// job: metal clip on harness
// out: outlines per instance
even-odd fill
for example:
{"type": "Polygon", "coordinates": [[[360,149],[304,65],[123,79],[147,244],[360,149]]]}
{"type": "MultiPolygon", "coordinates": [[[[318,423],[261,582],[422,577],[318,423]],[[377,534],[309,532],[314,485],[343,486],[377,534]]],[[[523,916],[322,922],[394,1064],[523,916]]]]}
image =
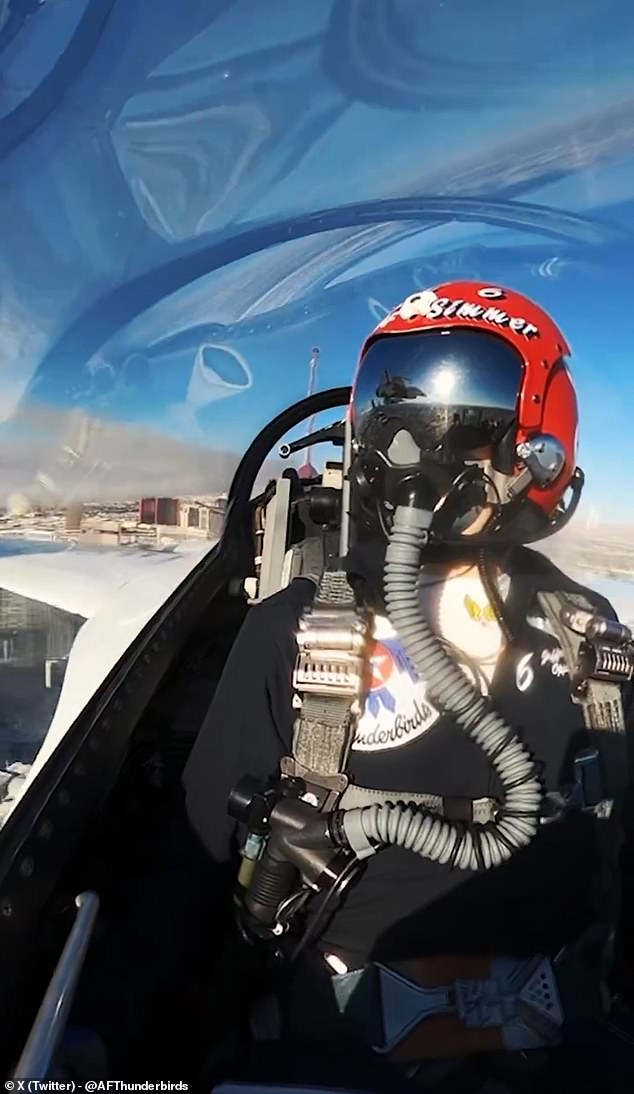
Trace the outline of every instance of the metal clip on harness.
{"type": "Polygon", "coordinates": [[[634,677],[634,643],[631,630],[625,625],[617,621],[607,619],[578,607],[562,608],[561,617],[564,625],[583,637],[579,647],[576,669],[573,678],[573,690],[577,699],[586,697],[588,681],[593,680],[616,684],[630,683],[634,677]]]}
{"type": "Polygon", "coordinates": [[[282,778],[276,796],[268,798],[263,825],[262,796],[252,786],[238,785],[231,796],[230,810],[236,818],[246,822],[249,833],[244,845],[243,857],[254,844],[254,835],[263,836],[257,860],[248,874],[243,903],[252,917],[277,935],[288,925],[285,914],[290,899],[293,908],[302,905],[302,896],[325,890],[327,896],[342,892],[358,868],[358,861],[348,848],[342,849],[331,837],[326,815],[336,804],[349,783],[345,770],[359,710],[364,678],[369,620],[356,605],[344,571],[327,571],[322,575],[313,608],[305,613],[299,625],[298,641],[299,653],[293,678],[299,709],[294,731],[292,755],[283,758],[281,765],[282,778]]]}
{"type": "Polygon", "coordinates": [[[349,783],[345,771],[359,713],[364,688],[370,620],[368,614],[357,606],[345,572],[332,570],[322,575],[313,607],[305,612],[299,624],[297,639],[299,654],[293,678],[298,714],[294,727],[292,756],[285,758],[282,765],[283,774],[303,778],[307,784],[310,801],[321,809],[331,809],[349,783]]]}

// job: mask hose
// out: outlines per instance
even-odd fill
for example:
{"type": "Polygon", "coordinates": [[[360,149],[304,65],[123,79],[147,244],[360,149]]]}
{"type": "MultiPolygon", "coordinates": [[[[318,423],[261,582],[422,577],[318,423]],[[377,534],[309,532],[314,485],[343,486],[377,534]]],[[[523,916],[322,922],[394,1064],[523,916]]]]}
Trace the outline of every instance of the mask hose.
{"type": "Polygon", "coordinates": [[[449,655],[427,622],[421,605],[418,584],[421,550],[425,544],[432,514],[414,507],[399,506],[395,513],[386,554],[384,586],[388,618],[401,640],[421,679],[425,679],[431,699],[444,713],[450,714],[485,753],[499,777],[503,788],[504,799],[494,821],[487,824],[458,823],[444,819],[437,814],[401,802],[373,805],[345,812],[343,819],[344,830],[351,824],[360,825],[366,839],[374,844],[400,846],[428,859],[467,870],[482,870],[498,866],[533,839],[539,827],[543,789],[532,758],[513,730],[488,704],[449,655]]]}

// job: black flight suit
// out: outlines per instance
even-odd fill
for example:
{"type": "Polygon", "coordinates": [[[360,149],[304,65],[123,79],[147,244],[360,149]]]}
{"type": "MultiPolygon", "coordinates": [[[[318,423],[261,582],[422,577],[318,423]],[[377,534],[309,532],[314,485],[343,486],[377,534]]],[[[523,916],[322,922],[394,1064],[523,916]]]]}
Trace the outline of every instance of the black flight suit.
{"type": "MultiPolygon", "coordinates": [[[[498,868],[479,875],[443,866],[397,848],[386,848],[368,861],[362,879],[348,892],[319,946],[342,957],[350,969],[372,959],[389,962],[418,955],[447,954],[515,955],[554,954],[604,914],[612,885],[605,859],[606,841],[597,842],[595,818],[578,812],[542,827],[532,843],[498,868]]],[[[278,772],[281,757],[290,752],[293,720],[291,677],[297,654],[295,635],[300,614],[314,597],[314,584],[301,578],[250,611],[236,641],[184,773],[188,818],[214,861],[227,862],[235,852],[236,825],[227,814],[226,801],[233,786],[245,773],[264,778],[278,772]]],[[[571,780],[574,755],[590,744],[580,708],[571,701],[569,675],[552,670],[561,660],[557,639],[527,622],[527,616],[537,615],[536,590],[582,592],[602,614],[615,618],[609,602],[568,579],[541,555],[521,547],[511,552],[506,567],[511,579],[504,613],[514,637],[499,659],[491,685],[492,703],[541,763],[546,789],[554,791],[571,780]],[[533,685],[520,691],[518,669],[532,653],[533,685]]],[[[450,717],[443,716],[426,732],[393,748],[351,752],[349,771],[354,781],[364,786],[474,798],[500,795],[500,785],[486,757],[450,717]]],[[[372,606],[381,611],[383,547],[366,545],[347,559],[347,571],[372,606]]],[[[610,857],[617,858],[621,824],[609,821],[614,838],[607,841],[610,857]]],[[[609,733],[601,733],[601,746],[608,749],[619,744],[609,733]]]]}

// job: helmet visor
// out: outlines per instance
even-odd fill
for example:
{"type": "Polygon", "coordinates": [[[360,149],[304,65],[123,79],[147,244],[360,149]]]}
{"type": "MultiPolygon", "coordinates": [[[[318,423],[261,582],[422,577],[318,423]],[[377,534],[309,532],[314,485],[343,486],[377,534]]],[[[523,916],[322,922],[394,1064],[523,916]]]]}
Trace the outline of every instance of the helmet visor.
{"type": "Polygon", "coordinates": [[[354,387],[352,404],[353,422],[357,438],[371,447],[375,424],[404,429],[412,436],[421,452],[452,461],[467,458],[474,452],[494,444],[505,432],[515,416],[524,363],[519,354],[501,338],[479,331],[455,329],[443,332],[436,331],[384,336],[372,344],[362,361],[354,387]]]}

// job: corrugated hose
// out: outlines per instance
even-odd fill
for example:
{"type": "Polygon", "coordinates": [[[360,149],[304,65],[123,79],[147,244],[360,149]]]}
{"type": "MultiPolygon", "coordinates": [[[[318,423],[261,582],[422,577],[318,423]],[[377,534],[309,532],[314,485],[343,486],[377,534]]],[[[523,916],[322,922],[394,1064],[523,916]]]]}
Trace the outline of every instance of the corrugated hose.
{"type": "Polygon", "coordinates": [[[367,840],[374,844],[398,846],[428,859],[467,870],[486,870],[500,865],[518,850],[531,842],[539,827],[543,790],[533,759],[512,728],[488,704],[449,655],[427,622],[421,603],[418,583],[421,555],[432,514],[416,508],[400,506],[396,509],[387,549],[384,576],[384,589],[388,617],[421,679],[425,681],[431,700],[446,714],[450,714],[485,753],[501,780],[504,797],[493,821],[483,824],[452,821],[403,802],[375,804],[345,813],[344,828],[351,822],[360,826],[367,840]]]}

